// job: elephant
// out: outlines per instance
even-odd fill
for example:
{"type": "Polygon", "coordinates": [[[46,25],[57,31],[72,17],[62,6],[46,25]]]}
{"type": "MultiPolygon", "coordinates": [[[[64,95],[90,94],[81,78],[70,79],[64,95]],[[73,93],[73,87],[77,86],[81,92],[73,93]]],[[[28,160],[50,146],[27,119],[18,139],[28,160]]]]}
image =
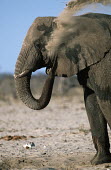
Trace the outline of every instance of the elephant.
{"type": "Polygon", "coordinates": [[[25,38],[19,55],[16,63],[14,76],[16,88],[18,95],[24,104],[25,103],[31,109],[39,110],[45,108],[48,104],[50,100],[52,92],[54,80],[56,76],[64,77],[68,77],[76,75],[80,84],[83,88],[85,105],[88,118],[91,129],[92,138],[96,152],[96,154],[91,161],[91,163],[96,165],[99,164],[111,162],[110,144],[109,139],[107,125],[111,128],[111,15],[95,13],[88,13],[83,15],[77,16],[73,16],[74,23],[68,26],[64,24],[64,27],[69,28],[73,30],[59,46],[55,53],[50,56],[47,50],[46,46],[50,38],[53,31],[57,28],[56,17],[37,17],[29,29],[25,38]],[[31,74],[37,70],[46,66],[46,71],[47,77],[46,81],[44,85],[42,93],[39,99],[35,99],[31,93],[30,84],[31,74]]]}

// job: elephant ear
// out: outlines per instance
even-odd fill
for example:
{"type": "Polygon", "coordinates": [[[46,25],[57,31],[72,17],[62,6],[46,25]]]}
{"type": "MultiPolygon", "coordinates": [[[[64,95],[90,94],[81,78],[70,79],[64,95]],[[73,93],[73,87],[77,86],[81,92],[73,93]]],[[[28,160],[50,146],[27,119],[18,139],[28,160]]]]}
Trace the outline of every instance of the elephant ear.
{"type": "Polygon", "coordinates": [[[59,49],[57,62],[57,66],[55,74],[58,76],[63,76],[68,77],[78,73],[80,71],[102,60],[111,47],[111,35],[109,30],[108,25],[105,21],[101,20],[94,19],[81,16],[79,17],[75,17],[74,25],[73,23],[71,26],[72,28],[73,26],[73,31],[69,31],[69,32],[65,38],[66,39],[66,43],[64,40],[64,44],[61,44],[61,46],[59,49]]]}

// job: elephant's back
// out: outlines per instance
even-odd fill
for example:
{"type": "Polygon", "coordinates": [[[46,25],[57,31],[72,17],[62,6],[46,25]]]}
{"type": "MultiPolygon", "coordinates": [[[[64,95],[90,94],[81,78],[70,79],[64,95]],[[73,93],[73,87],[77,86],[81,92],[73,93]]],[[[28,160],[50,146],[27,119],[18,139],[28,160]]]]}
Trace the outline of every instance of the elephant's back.
{"type": "Polygon", "coordinates": [[[111,19],[111,15],[107,14],[97,13],[87,13],[83,15],[79,15],[82,17],[85,17],[95,19],[111,19]]]}
{"type": "Polygon", "coordinates": [[[88,13],[80,16],[78,17],[84,18],[88,18],[92,20],[94,20],[101,24],[102,23],[103,23],[108,26],[109,25],[111,31],[111,15],[99,13],[88,13]]]}

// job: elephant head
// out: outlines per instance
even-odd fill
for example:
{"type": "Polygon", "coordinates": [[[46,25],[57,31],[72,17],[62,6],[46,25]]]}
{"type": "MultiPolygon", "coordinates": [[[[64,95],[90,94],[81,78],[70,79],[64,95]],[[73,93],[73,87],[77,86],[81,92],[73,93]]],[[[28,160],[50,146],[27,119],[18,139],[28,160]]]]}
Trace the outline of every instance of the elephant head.
{"type": "Polygon", "coordinates": [[[66,33],[64,40],[60,44],[58,48],[55,53],[49,53],[45,48],[50,38],[52,32],[56,26],[55,17],[40,17],[35,20],[29,30],[27,34],[25,39],[17,61],[15,71],[15,80],[17,92],[23,102],[30,108],[38,110],[44,108],[49,103],[52,91],[54,79],[55,76],[61,76],[66,77],[71,76],[92,65],[102,60],[111,47],[111,25],[109,25],[111,22],[111,16],[102,14],[85,14],[87,15],[77,16],[73,17],[73,21],[68,26],[64,24],[64,28],[66,33]],[[37,70],[43,67],[47,67],[46,72],[49,75],[44,86],[42,94],[40,99],[35,99],[32,95],[30,88],[30,83],[31,73],[36,70],[37,70]]]}
{"type": "Polygon", "coordinates": [[[54,77],[53,72],[51,72],[47,79],[43,88],[42,94],[40,98],[39,99],[35,99],[32,94],[30,88],[30,83],[31,73],[36,70],[50,65],[52,67],[53,64],[47,56],[46,49],[45,51],[45,46],[51,33],[54,28],[54,26],[53,21],[55,17],[40,17],[36,18],[29,30],[23,43],[22,48],[18,57],[15,68],[15,73],[14,75],[15,79],[15,83],[18,95],[23,102],[24,103],[30,108],[37,110],[42,109],[45,107],[46,107],[50,100],[53,86],[54,81],[54,77]]]}

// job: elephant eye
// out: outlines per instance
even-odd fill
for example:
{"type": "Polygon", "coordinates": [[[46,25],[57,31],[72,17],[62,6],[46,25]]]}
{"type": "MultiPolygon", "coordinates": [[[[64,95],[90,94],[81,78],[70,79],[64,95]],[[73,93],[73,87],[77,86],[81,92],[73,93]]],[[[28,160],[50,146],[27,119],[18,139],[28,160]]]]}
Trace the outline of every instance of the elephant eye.
{"type": "Polygon", "coordinates": [[[40,50],[40,45],[39,41],[35,41],[34,44],[34,46],[37,50],[39,48],[40,50]]]}

